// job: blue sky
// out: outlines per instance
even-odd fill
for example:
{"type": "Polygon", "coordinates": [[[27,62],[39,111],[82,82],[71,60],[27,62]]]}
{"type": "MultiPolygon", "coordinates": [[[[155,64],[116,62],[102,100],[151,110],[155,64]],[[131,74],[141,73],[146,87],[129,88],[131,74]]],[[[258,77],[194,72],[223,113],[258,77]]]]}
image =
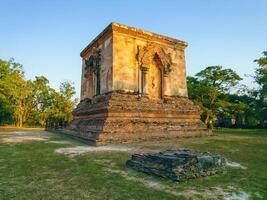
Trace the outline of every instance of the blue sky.
{"type": "Polygon", "coordinates": [[[24,65],[26,77],[32,79],[38,75],[44,75],[49,79],[52,87],[58,88],[61,81],[68,80],[73,80],[79,97],[81,69],[81,60],[79,56],[80,51],[111,22],[116,22],[144,29],[187,41],[189,45],[186,51],[187,73],[193,75],[207,66],[214,65],[220,65],[233,68],[246,80],[242,81],[250,87],[253,87],[252,79],[244,77],[244,74],[252,74],[256,66],[253,60],[261,56],[261,52],[267,49],[267,0],[170,0],[101,0],[48,0],[44,1],[32,0],[0,0],[0,59],[8,59],[12,57],[24,65]]]}

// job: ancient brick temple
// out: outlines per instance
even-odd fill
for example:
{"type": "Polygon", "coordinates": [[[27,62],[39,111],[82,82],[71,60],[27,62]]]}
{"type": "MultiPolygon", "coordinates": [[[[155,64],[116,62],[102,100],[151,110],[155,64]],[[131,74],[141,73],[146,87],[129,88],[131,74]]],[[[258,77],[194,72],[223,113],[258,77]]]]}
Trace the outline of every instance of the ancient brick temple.
{"type": "Polygon", "coordinates": [[[172,138],[184,136],[189,136],[208,135],[210,132],[200,119],[200,113],[199,108],[190,101],[187,96],[186,71],[184,50],[187,46],[186,42],[157,34],[131,27],[115,23],[110,23],[81,53],[82,61],[81,94],[81,100],[74,112],[74,120],[64,132],[90,141],[97,144],[101,144],[116,141],[123,142],[121,141],[167,138],[172,138]]]}

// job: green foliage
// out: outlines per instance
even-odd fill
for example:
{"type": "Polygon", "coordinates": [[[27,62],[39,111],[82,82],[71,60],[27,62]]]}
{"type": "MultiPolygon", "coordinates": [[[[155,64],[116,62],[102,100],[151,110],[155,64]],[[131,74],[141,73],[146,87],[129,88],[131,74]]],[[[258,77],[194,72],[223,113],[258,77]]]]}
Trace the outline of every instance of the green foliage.
{"type": "Polygon", "coordinates": [[[25,79],[23,69],[21,64],[14,62],[14,58],[8,61],[0,60],[0,124],[14,124],[19,127],[24,125],[35,126],[45,126],[48,120],[52,120],[68,122],[73,118],[71,113],[75,105],[75,101],[72,99],[75,93],[75,90],[72,83],[68,82],[63,82],[60,87],[60,92],[56,91],[49,86],[49,82],[47,78],[43,76],[37,76],[33,81],[25,79]]]}
{"type": "Polygon", "coordinates": [[[260,58],[255,60],[255,62],[259,65],[255,72],[256,72],[255,79],[256,83],[258,83],[259,87],[259,98],[264,99],[266,99],[267,97],[267,51],[266,51],[262,53],[264,56],[260,58]]]}
{"type": "Polygon", "coordinates": [[[203,112],[201,116],[203,121],[210,127],[214,124],[215,120],[218,120],[219,116],[227,117],[231,116],[233,111],[241,108],[240,104],[231,103],[225,99],[225,92],[229,90],[230,87],[236,86],[241,79],[237,73],[231,69],[224,69],[220,66],[209,66],[195,75],[195,77],[187,77],[188,86],[189,98],[193,100],[197,105],[199,105],[203,112]]]}
{"type": "Polygon", "coordinates": [[[225,69],[224,70],[222,66],[210,66],[208,67],[196,74],[196,77],[198,77],[198,81],[199,80],[206,83],[206,84],[218,89],[221,91],[229,91],[230,88],[237,85],[240,80],[242,80],[240,76],[233,70],[229,68],[225,69]]]}
{"type": "Polygon", "coordinates": [[[267,126],[267,51],[263,52],[263,57],[260,58],[255,60],[255,61],[258,65],[258,69],[257,67],[255,73],[254,79],[255,77],[255,82],[257,83],[259,87],[256,91],[257,105],[256,103],[257,114],[260,120],[261,125],[263,126],[267,126]]]}
{"type": "Polygon", "coordinates": [[[265,127],[267,123],[267,52],[263,52],[263,57],[255,60],[258,66],[255,71],[254,78],[259,87],[255,90],[250,90],[245,86],[238,85],[239,81],[243,79],[232,69],[224,69],[220,66],[209,66],[195,75],[195,77],[187,77],[189,98],[190,98],[198,105],[199,105],[203,112],[201,116],[204,122],[211,127],[216,121],[216,125],[221,126],[227,126],[242,127],[254,127],[256,126],[265,127]],[[238,90],[234,92],[233,87],[238,86],[238,90]]]}
{"type": "Polygon", "coordinates": [[[0,125],[2,124],[6,124],[13,123],[14,121],[13,117],[12,108],[9,102],[8,103],[6,99],[0,99],[0,125]]]}
{"type": "Polygon", "coordinates": [[[207,82],[198,80],[197,78],[188,76],[190,77],[187,77],[188,88],[188,92],[189,98],[193,100],[195,104],[197,104],[202,110],[202,114],[201,116],[203,121],[210,127],[211,127],[213,122],[216,118],[216,112],[215,114],[216,105],[216,101],[219,94],[220,94],[218,90],[212,85],[207,84],[207,82]]]}
{"type": "Polygon", "coordinates": [[[51,97],[50,92],[51,88],[49,87],[49,83],[48,79],[43,76],[37,76],[33,82],[32,98],[33,108],[35,108],[36,109],[32,109],[30,119],[29,117],[28,123],[31,125],[44,127],[47,119],[47,108],[49,104],[51,97]]]}
{"type": "Polygon", "coordinates": [[[11,60],[7,61],[0,60],[0,97],[2,101],[7,103],[9,104],[4,107],[10,109],[9,113],[12,113],[14,119],[17,126],[22,126],[23,122],[25,122],[25,119],[27,116],[28,107],[27,106],[30,89],[30,81],[25,80],[24,75],[21,64],[14,62],[14,59],[9,59],[11,60]]]}
{"type": "Polygon", "coordinates": [[[65,122],[68,122],[72,120],[73,116],[72,117],[72,112],[77,101],[77,100],[72,101],[70,100],[73,96],[75,94],[75,90],[73,86],[73,83],[67,81],[60,84],[60,93],[56,92],[55,90],[51,90],[51,101],[47,109],[48,109],[48,113],[47,118],[48,119],[50,124],[53,123],[56,127],[57,125],[61,125],[63,126],[65,122]]]}

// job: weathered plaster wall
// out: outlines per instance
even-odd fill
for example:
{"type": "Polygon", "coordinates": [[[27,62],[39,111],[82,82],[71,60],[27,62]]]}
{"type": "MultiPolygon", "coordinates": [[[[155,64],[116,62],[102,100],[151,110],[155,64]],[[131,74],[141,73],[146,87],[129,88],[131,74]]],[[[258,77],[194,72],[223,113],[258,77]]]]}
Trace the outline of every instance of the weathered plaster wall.
{"type": "Polygon", "coordinates": [[[167,95],[172,96],[188,96],[187,92],[186,73],[185,57],[184,50],[179,48],[177,49],[167,48],[167,53],[170,53],[172,59],[173,65],[173,69],[167,78],[168,82],[168,86],[169,86],[166,92],[167,95]]]}
{"type": "MultiPolygon", "coordinates": [[[[121,90],[141,93],[142,88],[141,83],[141,73],[140,64],[137,58],[138,47],[143,47],[151,44],[164,49],[164,52],[170,56],[172,61],[172,70],[167,77],[163,76],[164,68],[162,64],[155,62],[151,62],[147,76],[147,91],[152,99],[163,95],[170,96],[187,96],[186,73],[184,50],[184,48],[188,45],[184,42],[155,34],[145,31],[113,23],[108,27],[94,40],[85,49],[81,54],[83,59],[89,58],[92,53],[93,48],[100,48],[102,51],[102,61],[100,75],[100,93],[102,94],[110,91],[121,90]],[[158,91],[158,95],[154,93],[158,91]],[[162,76],[159,75],[161,72],[162,76]]],[[[81,100],[88,98],[93,98],[95,94],[96,78],[93,73],[89,74],[85,72],[85,63],[83,60],[81,83],[81,100]]]]}
{"type": "Polygon", "coordinates": [[[94,80],[96,79],[93,73],[92,72],[89,74],[85,75],[86,73],[85,67],[85,63],[84,59],[88,59],[92,53],[93,47],[95,47],[99,49],[101,49],[102,59],[100,74],[100,93],[102,94],[108,92],[112,90],[112,38],[111,33],[99,39],[91,49],[89,49],[83,57],[82,69],[81,86],[81,100],[88,98],[92,98],[95,94],[96,81],[94,80]]]}
{"type": "Polygon", "coordinates": [[[136,40],[134,38],[125,36],[125,35],[115,32],[113,32],[113,90],[126,90],[134,92],[138,92],[138,72],[136,56],[137,50],[136,44],[136,40]]]}
{"type": "MultiPolygon", "coordinates": [[[[138,45],[144,46],[151,42],[161,46],[166,50],[166,53],[170,54],[173,62],[172,70],[167,78],[167,82],[168,82],[166,90],[165,95],[172,96],[187,96],[186,74],[185,63],[185,59],[184,52],[183,48],[175,47],[158,42],[143,39],[143,38],[134,37],[130,35],[114,31],[113,34],[113,90],[124,90],[129,91],[140,92],[140,74],[138,64],[136,57],[138,45]]],[[[151,95],[149,96],[153,97],[158,96],[153,94],[153,89],[150,88],[154,83],[157,87],[158,82],[163,84],[163,81],[157,79],[154,65],[155,64],[151,63],[151,72],[148,72],[148,90],[151,95]],[[152,84],[152,76],[154,79],[152,84]]]]}
{"type": "Polygon", "coordinates": [[[112,36],[108,37],[100,47],[102,50],[103,63],[101,65],[101,70],[100,74],[101,80],[101,94],[105,93],[112,90],[112,37],[110,37],[112,36]]]}

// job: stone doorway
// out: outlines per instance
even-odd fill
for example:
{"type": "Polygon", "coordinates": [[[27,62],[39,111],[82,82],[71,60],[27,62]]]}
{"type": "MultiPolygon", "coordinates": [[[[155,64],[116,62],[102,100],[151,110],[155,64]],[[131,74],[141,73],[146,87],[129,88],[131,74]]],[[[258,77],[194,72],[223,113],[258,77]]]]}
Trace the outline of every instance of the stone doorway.
{"type": "Polygon", "coordinates": [[[162,69],[161,64],[155,57],[152,62],[149,70],[147,75],[148,87],[148,95],[149,97],[154,99],[158,99],[162,98],[162,69]]]}

